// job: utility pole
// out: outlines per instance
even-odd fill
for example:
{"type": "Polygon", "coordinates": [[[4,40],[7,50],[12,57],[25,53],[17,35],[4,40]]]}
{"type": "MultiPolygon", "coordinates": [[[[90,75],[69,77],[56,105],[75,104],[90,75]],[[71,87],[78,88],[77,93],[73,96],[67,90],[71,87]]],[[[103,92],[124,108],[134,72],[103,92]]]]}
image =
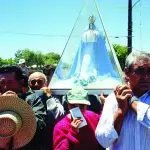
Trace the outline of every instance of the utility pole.
{"type": "Polygon", "coordinates": [[[132,0],[128,0],[128,53],[129,55],[132,51],[132,0]]]}
{"type": "Polygon", "coordinates": [[[141,1],[140,0],[136,1],[132,6],[132,0],[128,0],[128,53],[129,55],[132,51],[132,10],[137,3],[141,1]]]}

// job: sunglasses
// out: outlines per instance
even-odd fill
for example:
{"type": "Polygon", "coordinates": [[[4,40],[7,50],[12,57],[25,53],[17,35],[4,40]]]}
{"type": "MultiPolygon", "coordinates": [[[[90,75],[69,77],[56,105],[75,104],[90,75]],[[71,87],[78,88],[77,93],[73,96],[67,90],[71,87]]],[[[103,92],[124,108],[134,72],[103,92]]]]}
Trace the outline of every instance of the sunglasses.
{"type": "Polygon", "coordinates": [[[150,76],[150,67],[148,68],[144,69],[146,68],[138,68],[132,72],[135,73],[137,75],[142,76],[146,76],[144,75],[150,76]]]}
{"type": "Polygon", "coordinates": [[[31,80],[30,84],[31,82],[31,85],[35,85],[37,83],[39,85],[43,84],[45,82],[41,79],[37,80],[31,80]]]}

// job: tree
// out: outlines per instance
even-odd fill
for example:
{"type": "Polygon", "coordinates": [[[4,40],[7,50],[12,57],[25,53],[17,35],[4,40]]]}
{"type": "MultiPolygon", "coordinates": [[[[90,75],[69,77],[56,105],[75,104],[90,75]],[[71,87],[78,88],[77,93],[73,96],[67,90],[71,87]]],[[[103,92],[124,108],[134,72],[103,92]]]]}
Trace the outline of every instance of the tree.
{"type": "Polygon", "coordinates": [[[36,53],[32,50],[26,49],[22,49],[24,50],[18,50],[15,54],[15,61],[18,62],[19,62],[19,59],[25,59],[26,63],[27,66],[31,66],[35,64],[36,60],[36,53]]]}
{"type": "Polygon", "coordinates": [[[26,61],[26,65],[29,66],[31,66],[35,64],[36,62],[36,54],[33,50],[25,49],[23,51],[23,57],[26,61]]]}
{"type": "Polygon", "coordinates": [[[15,54],[15,58],[14,59],[17,64],[22,57],[23,57],[22,54],[22,50],[17,50],[15,54]]]}
{"type": "Polygon", "coordinates": [[[0,56],[0,66],[4,65],[4,62],[2,58],[0,56]]]}
{"type": "Polygon", "coordinates": [[[12,64],[16,64],[16,63],[12,58],[6,59],[2,59],[0,56],[0,66],[5,65],[12,64]]]}
{"type": "Polygon", "coordinates": [[[11,58],[7,58],[9,59],[5,59],[5,63],[8,64],[12,64],[10,65],[16,64],[15,60],[11,58]]]}
{"type": "Polygon", "coordinates": [[[40,52],[42,51],[38,51],[35,56],[35,64],[37,67],[38,68],[42,68],[43,65],[44,67],[45,61],[44,55],[40,52]]]}
{"type": "Polygon", "coordinates": [[[128,51],[127,46],[122,46],[118,44],[114,44],[113,47],[115,51],[120,64],[120,65],[123,71],[125,65],[125,61],[128,54],[128,51]]]}
{"type": "Polygon", "coordinates": [[[32,67],[34,64],[36,67],[36,68],[42,69],[40,68],[46,64],[50,64],[54,65],[58,63],[60,59],[60,55],[53,52],[45,54],[41,54],[43,53],[40,51],[36,51],[36,52],[32,50],[28,49],[24,49],[22,50],[18,50],[15,54],[15,60],[18,64],[20,58],[21,60],[22,58],[26,60],[26,65],[32,67]]]}
{"type": "Polygon", "coordinates": [[[54,64],[52,65],[58,64],[58,63],[60,59],[60,55],[53,52],[45,54],[45,64],[54,64]]]}

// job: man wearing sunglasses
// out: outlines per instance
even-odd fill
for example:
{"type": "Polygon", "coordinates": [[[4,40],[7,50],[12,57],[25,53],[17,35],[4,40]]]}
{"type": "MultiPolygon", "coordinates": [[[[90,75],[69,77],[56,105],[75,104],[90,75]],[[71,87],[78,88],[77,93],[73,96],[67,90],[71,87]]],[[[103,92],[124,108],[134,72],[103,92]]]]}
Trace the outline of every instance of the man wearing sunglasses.
{"type": "Polygon", "coordinates": [[[49,86],[47,84],[47,79],[45,75],[41,72],[36,72],[32,73],[29,77],[29,85],[32,90],[39,90],[44,87],[45,87],[49,86]]]}
{"type": "Polygon", "coordinates": [[[121,85],[117,86],[114,92],[107,97],[105,102],[104,107],[101,118],[99,121],[96,131],[96,135],[97,139],[102,146],[106,148],[108,147],[112,150],[149,150],[150,134],[150,78],[150,53],[142,51],[133,51],[126,59],[125,67],[124,71],[127,78],[127,85],[121,85]]]}
{"type": "Polygon", "coordinates": [[[36,72],[32,73],[29,77],[29,85],[31,89],[41,97],[44,104],[47,110],[51,110],[54,114],[55,115],[55,119],[59,119],[58,120],[64,115],[64,111],[63,107],[59,101],[58,99],[53,96],[52,95],[51,90],[46,86],[48,86],[47,83],[47,79],[45,75],[43,73],[39,72],[36,72]]]}
{"type": "Polygon", "coordinates": [[[47,79],[45,75],[41,72],[34,72],[29,76],[29,80],[28,80],[31,90],[35,92],[41,99],[46,109],[47,113],[47,126],[45,130],[46,131],[43,131],[44,137],[42,141],[43,141],[43,150],[48,150],[52,149],[53,145],[53,127],[54,127],[56,122],[61,119],[64,115],[64,109],[60,102],[57,98],[52,95],[51,91],[47,86],[47,79]],[[53,118],[54,115],[54,120],[53,118]]]}

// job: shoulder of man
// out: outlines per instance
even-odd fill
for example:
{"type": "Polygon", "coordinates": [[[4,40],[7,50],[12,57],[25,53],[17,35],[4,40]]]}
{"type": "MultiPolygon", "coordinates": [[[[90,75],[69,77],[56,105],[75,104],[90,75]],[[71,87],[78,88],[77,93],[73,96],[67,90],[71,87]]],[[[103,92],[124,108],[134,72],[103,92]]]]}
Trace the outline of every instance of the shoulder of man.
{"type": "Polygon", "coordinates": [[[31,90],[31,92],[28,92],[26,96],[25,100],[32,108],[35,113],[37,120],[37,125],[40,129],[45,127],[46,115],[46,110],[44,105],[43,102],[42,102],[40,97],[35,93],[34,94],[31,90]]]}
{"type": "Polygon", "coordinates": [[[49,116],[49,113],[53,113],[54,116],[56,120],[57,121],[61,120],[64,116],[65,115],[65,111],[62,105],[59,100],[59,98],[58,100],[55,96],[51,96],[47,101],[46,103],[47,109],[47,113],[49,116]]]}
{"type": "Polygon", "coordinates": [[[26,101],[30,104],[32,104],[38,101],[42,101],[41,100],[40,96],[32,91],[30,91],[26,93],[25,101],[26,101]]]}

